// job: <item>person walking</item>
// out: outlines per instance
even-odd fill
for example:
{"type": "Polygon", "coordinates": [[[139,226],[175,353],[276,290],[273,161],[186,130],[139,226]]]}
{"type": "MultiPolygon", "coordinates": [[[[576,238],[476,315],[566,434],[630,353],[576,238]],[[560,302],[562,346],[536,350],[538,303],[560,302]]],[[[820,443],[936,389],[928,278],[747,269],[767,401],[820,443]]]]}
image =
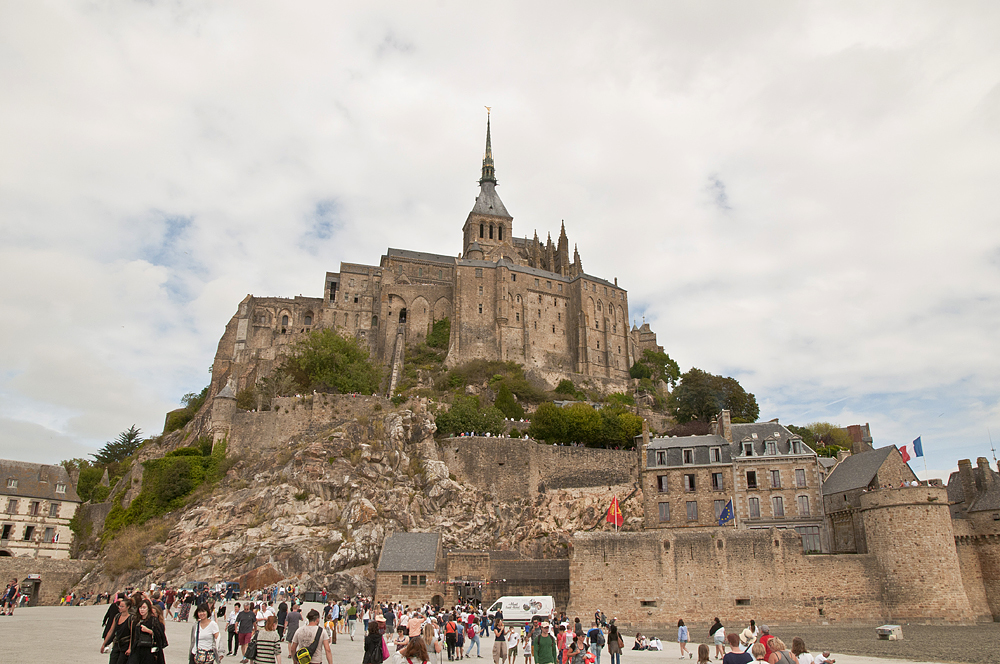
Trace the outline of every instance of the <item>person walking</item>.
{"type": "Polygon", "coordinates": [[[258,632],[256,644],[256,654],[253,660],[254,664],[281,664],[281,646],[282,638],[278,631],[277,616],[268,616],[265,621],[264,629],[258,632]]]}
{"type": "Polygon", "coordinates": [[[289,658],[293,658],[295,653],[291,651],[290,645],[295,633],[300,626],[302,617],[301,612],[301,606],[293,603],[292,609],[287,613],[285,621],[285,628],[284,639],[289,645],[289,658]]]}
{"type": "Polygon", "coordinates": [[[542,623],[539,629],[539,633],[534,637],[532,644],[532,652],[535,660],[535,664],[558,664],[558,650],[557,639],[551,633],[551,624],[547,621],[542,623]]]}
{"type": "Polygon", "coordinates": [[[306,615],[308,624],[299,628],[292,640],[293,654],[303,647],[309,652],[312,664],[333,664],[330,636],[320,622],[320,613],[312,608],[306,615]]]}
{"type": "Polygon", "coordinates": [[[493,647],[493,656],[494,664],[503,664],[507,658],[507,630],[502,619],[497,619],[494,625],[493,632],[495,640],[493,647]]]}
{"type": "Polygon", "coordinates": [[[680,648],[680,659],[683,659],[686,654],[691,659],[694,654],[687,651],[687,644],[689,641],[689,632],[682,618],[678,620],[678,641],[680,648]]]}
{"type": "Polygon", "coordinates": [[[709,634],[713,639],[715,647],[715,659],[721,659],[725,654],[725,630],[719,618],[715,617],[712,626],[710,627],[709,634]]]}
{"type": "Polygon", "coordinates": [[[384,661],[383,654],[383,642],[380,629],[376,620],[370,620],[364,643],[364,652],[362,664],[380,664],[384,661]]]}
{"type": "Polygon", "coordinates": [[[238,647],[238,636],[236,630],[236,618],[241,609],[241,605],[238,601],[231,610],[227,618],[227,655],[236,655],[238,647]]]}
{"type": "Polygon", "coordinates": [[[611,658],[611,664],[621,664],[621,654],[624,648],[624,640],[616,625],[616,619],[611,620],[607,637],[607,646],[609,654],[611,658]]]}
{"type": "Polygon", "coordinates": [[[213,664],[221,659],[219,651],[219,637],[220,631],[218,625],[211,617],[211,612],[207,604],[200,604],[195,610],[196,621],[191,631],[189,651],[192,655],[188,659],[196,664],[213,664]]]}
{"type": "Polygon", "coordinates": [[[286,602],[279,602],[278,609],[276,616],[276,631],[280,639],[284,639],[285,623],[288,613],[288,607],[286,602]]]}
{"type": "Polygon", "coordinates": [[[136,619],[132,621],[130,648],[126,652],[129,664],[158,664],[155,656],[154,649],[162,648],[165,638],[164,630],[155,616],[152,605],[149,599],[143,599],[138,607],[136,619]]]}
{"type": "Polygon", "coordinates": [[[455,652],[457,641],[457,622],[456,624],[454,613],[450,614],[447,622],[445,626],[445,636],[449,661],[453,661],[455,658],[455,652]]]}
{"type": "Polygon", "coordinates": [[[598,621],[596,619],[587,634],[587,640],[589,644],[589,649],[595,658],[596,664],[600,664],[601,658],[601,651],[606,643],[605,637],[598,621]]]}
{"type": "Polygon", "coordinates": [[[237,643],[239,650],[239,654],[243,654],[242,664],[246,664],[248,661],[246,654],[247,648],[252,638],[252,634],[256,629],[256,618],[253,604],[248,602],[236,616],[236,621],[237,643]]]}
{"type": "Polygon", "coordinates": [[[128,657],[126,653],[130,647],[132,626],[130,610],[132,606],[131,598],[126,597],[120,597],[117,602],[119,614],[111,621],[100,650],[104,654],[109,643],[112,644],[109,660],[109,664],[126,664],[128,657]]]}
{"type": "Polygon", "coordinates": [[[574,634],[572,642],[568,649],[569,651],[568,657],[569,661],[569,664],[584,664],[584,657],[585,649],[582,642],[583,640],[579,634],[574,634]]]}
{"type": "Polygon", "coordinates": [[[465,653],[465,657],[471,657],[471,651],[474,644],[477,651],[477,657],[481,659],[480,644],[480,635],[477,628],[477,624],[471,616],[470,620],[466,628],[466,634],[467,648],[465,653]]]}

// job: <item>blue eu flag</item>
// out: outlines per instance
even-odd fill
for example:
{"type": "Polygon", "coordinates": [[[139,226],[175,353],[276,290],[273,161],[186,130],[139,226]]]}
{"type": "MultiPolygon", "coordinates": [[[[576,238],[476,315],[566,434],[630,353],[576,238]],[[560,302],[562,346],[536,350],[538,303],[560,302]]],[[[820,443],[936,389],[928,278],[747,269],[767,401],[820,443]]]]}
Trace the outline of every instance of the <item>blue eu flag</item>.
{"type": "Polygon", "coordinates": [[[733,503],[731,499],[722,511],[719,517],[718,525],[721,526],[725,524],[725,523],[734,519],[734,514],[733,503]]]}

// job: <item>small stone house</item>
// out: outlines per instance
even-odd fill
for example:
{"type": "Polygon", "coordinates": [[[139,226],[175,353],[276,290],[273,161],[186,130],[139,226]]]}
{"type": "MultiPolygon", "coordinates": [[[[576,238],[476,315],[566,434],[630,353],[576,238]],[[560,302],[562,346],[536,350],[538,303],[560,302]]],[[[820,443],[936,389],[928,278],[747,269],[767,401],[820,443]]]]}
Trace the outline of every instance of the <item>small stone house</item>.
{"type": "Polygon", "coordinates": [[[826,480],[823,487],[823,498],[831,540],[832,553],[867,553],[866,537],[860,511],[862,494],[887,486],[896,487],[903,481],[909,482],[918,479],[894,445],[850,455],[841,461],[826,480]]]}
{"type": "Polygon", "coordinates": [[[439,562],[443,566],[440,533],[413,533],[404,532],[391,534],[385,538],[376,570],[375,602],[392,601],[414,606],[426,603],[443,605],[443,588],[438,571],[439,562]]]}
{"type": "Polygon", "coordinates": [[[0,556],[69,559],[72,536],[69,524],[81,502],[68,472],[61,465],[47,465],[0,459],[0,556]]]}

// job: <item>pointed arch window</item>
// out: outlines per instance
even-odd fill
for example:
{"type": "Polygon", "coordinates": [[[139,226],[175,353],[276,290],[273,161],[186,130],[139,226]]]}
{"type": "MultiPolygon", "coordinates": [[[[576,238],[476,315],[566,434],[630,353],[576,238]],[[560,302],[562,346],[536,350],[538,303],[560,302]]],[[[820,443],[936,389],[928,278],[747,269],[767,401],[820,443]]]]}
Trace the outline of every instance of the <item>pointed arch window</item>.
{"type": "Polygon", "coordinates": [[[480,239],[484,238],[484,224],[481,223],[479,226],[479,237],[480,239]]]}
{"type": "Polygon", "coordinates": [[[489,228],[489,239],[494,239],[494,226],[492,223],[489,228]]]}
{"type": "Polygon", "coordinates": [[[501,225],[498,228],[498,235],[499,233],[498,239],[501,241],[505,240],[504,239],[504,227],[505,226],[501,225]]]}

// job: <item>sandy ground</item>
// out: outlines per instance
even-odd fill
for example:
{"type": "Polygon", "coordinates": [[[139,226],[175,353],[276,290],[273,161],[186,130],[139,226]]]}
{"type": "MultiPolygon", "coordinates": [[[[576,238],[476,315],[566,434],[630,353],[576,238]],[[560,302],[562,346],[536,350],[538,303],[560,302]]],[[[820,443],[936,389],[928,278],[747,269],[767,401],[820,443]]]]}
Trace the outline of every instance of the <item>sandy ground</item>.
{"type": "MultiPolygon", "coordinates": [[[[905,642],[879,642],[874,637],[874,626],[853,628],[817,626],[785,628],[776,625],[771,631],[790,644],[792,636],[802,636],[808,645],[832,648],[838,664],[911,664],[927,662],[971,662],[976,664],[1000,661],[1000,623],[971,627],[938,627],[904,626],[905,642]],[[845,654],[849,649],[857,654],[845,654]],[[944,648],[935,648],[935,642],[944,648]]],[[[109,655],[100,653],[102,619],[107,607],[102,605],[82,607],[38,607],[18,609],[13,617],[0,616],[0,664],[25,664],[43,661],[68,661],[74,664],[107,664],[109,655]]],[[[167,622],[167,636],[171,645],[165,650],[167,664],[186,664],[186,650],[193,624],[167,622]]],[[[662,664],[679,661],[677,643],[664,642],[664,652],[644,652],[625,650],[621,664],[662,664]]],[[[344,634],[332,648],[335,664],[360,664],[363,654],[363,641],[359,622],[358,636],[353,642],[344,634]]],[[[483,641],[483,660],[472,656],[470,664],[491,659],[492,639],[488,637],[483,641]]],[[[225,657],[225,664],[238,664],[240,657],[225,657]]],[[[602,657],[602,664],[611,664],[606,651],[602,657]]],[[[626,639],[626,647],[630,647],[633,639],[626,639]]],[[[283,656],[282,663],[289,664],[289,659],[283,656]]],[[[319,606],[306,604],[307,609],[319,606]]]]}

